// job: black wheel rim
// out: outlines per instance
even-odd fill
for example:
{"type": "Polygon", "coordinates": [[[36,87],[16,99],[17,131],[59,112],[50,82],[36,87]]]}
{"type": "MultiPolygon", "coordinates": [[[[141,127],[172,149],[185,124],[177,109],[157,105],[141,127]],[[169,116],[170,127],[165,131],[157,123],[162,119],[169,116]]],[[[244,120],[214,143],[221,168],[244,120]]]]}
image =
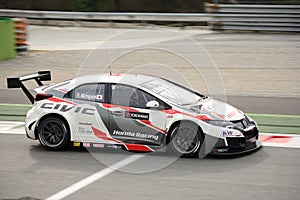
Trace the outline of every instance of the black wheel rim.
{"type": "Polygon", "coordinates": [[[60,145],[64,140],[66,136],[66,129],[63,123],[58,120],[49,120],[41,126],[40,139],[45,146],[52,147],[56,147],[60,145]]]}
{"type": "Polygon", "coordinates": [[[195,152],[199,147],[200,145],[200,139],[197,130],[195,130],[189,127],[179,127],[174,136],[173,141],[174,146],[177,151],[183,154],[187,154],[195,152]]]}

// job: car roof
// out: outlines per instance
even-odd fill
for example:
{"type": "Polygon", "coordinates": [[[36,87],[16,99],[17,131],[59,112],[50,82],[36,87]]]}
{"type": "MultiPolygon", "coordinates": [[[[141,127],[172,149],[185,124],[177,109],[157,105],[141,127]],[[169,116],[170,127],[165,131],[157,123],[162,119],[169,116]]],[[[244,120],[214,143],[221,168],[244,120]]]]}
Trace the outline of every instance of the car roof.
{"type": "Polygon", "coordinates": [[[70,85],[74,85],[72,86],[75,87],[79,85],[91,83],[120,83],[132,85],[137,86],[142,84],[148,82],[152,81],[156,79],[161,79],[158,77],[149,75],[141,74],[94,74],[92,75],[88,75],[77,77],[71,80],[70,85]]]}

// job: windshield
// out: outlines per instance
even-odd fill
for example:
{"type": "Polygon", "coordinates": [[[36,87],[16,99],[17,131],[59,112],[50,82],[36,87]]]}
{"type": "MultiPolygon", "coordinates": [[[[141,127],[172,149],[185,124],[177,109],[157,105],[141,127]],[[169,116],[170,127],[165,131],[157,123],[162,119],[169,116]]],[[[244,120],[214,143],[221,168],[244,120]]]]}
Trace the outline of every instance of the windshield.
{"type": "Polygon", "coordinates": [[[194,92],[190,90],[172,82],[167,80],[158,78],[158,79],[153,80],[142,84],[142,86],[158,94],[172,102],[178,105],[188,105],[197,103],[198,101],[202,99],[202,97],[194,92]]]}

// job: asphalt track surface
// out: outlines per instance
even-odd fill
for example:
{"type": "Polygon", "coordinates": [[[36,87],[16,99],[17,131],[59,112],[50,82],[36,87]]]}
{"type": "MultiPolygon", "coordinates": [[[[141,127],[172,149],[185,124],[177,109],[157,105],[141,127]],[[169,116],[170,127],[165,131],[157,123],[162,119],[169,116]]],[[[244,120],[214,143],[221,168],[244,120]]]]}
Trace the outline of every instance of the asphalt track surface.
{"type": "MultiPolygon", "coordinates": [[[[180,158],[171,164],[155,172],[136,174],[116,171],[67,197],[66,199],[189,199],[254,199],[270,199],[287,200],[298,199],[300,194],[300,177],[298,169],[300,162],[298,149],[265,147],[249,155],[234,157],[209,157],[202,159],[194,159],[180,158]]],[[[86,150],[73,149],[63,152],[50,152],[45,150],[35,141],[26,140],[23,135],[10,135],[2,134],[0,150],[1,162],[1,189],[0,198],[13,198],[28,197],[44,199],[102,169],[107,167],[94,158],[86,150]]],[[[146,161],[147,153],[142,163],[138,163],[139,168],[150,166],[152,162],[158,163],[169,158],[163,154],[154,156],[150,155],[151,159],[146,161]]],[[[103,158],[118,159],[122,158],[122,152],[100,150],[96,153],[103,158]]],[[[134,162],[125,167],[134,168],[138,165],[134,162]]]]}
{"type": "MultiPolygon", "coordinates": [[[[284,200],[299,199],[300,194],[299,149],[270,147],[265,147],[251,154],[235,157],[209,157],[202,159],[191,159],[179,158],[171,164],[152,172],[135,174],[123,172],[123,170],[139,171],[170,159],[168,155],[162,154],[153,156],[145,154],[143,158],[120,169],[71,194],[66,199],[189,199],[273,199],[284,200]]],[[[300,93],[299,80],[299,36],[284,34],[209,34],[193,34],[194,40],[201,41],[219,67],[224,79],[228,102],[249,113],[300,114],[299,97],[300,93]]],[[[88,151],[81,149],[73,149],[62,152],[50,152],[43,149],[38,142],[26,139],[24,135],[1,134],[0,157],[0,199],[12,199],[26,197],[45,199],[99,171],[107,169],[107,166],[95,159],[88,151]]],[[[12,60],[0,62],[1,71],[0,98],[0,103],[29,103],[21,91],[13,90],[6,90],[5,77],[39,70],[42,66],[53,71],[53,82],[58,82],[75,76],[79,65],[85,57],[88,51],[79,49],[75,50],[45,51],[35,51],[12,60]]],[[[107,160],[112,164],[128,156],[122,152],[102,149],[96,152],[97,157],[107,160]]],[[[40,36],[35,40],[31,39],[33,45],[38,46],[44,39],[39,33],[40,29],[32,36],[40,36]]],[[[172,45],[183,46],[184,40],[174,41],[165,41],[164,45],[172,45]]],[[[132,59],[136,62],[143,58],[139,55],[132,59]]],[[[54,39],[58,29],[52,32],[54,39]]],[[[178,67],[179,71],[184,73],[185,69],[178,67]]],[[[42,46],[48,48],[47,43],[42,46]]],[[[122,63],[129,64],[127,60],[122,63]]],[[[111,34],[107,30],[106,35],[111,34]]],[[[88,35],[89,31],[84,33],[88,35]]]]}

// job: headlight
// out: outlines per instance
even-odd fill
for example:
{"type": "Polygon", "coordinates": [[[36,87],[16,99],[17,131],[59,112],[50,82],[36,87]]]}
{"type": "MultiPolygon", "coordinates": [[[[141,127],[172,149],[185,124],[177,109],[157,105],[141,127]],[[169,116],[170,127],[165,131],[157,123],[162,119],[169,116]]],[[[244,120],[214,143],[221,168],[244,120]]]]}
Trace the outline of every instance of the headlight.
{"type": "Polygon", "coordinates": [[[253,124],[253,125],[257,126],[257,123],[250,117],[246,115],[245,116],[249,123],[253,124]]]}
{"type": "Polygon", "coordinates": [[[218,120],[208,120],[206,122],[214,126],[223,127],[220,133],[220,136],[227,137],[237,136],[241,136],[243,131],[243,130],[231,122],[230,121],[218,120]]]}
{"type": "Polygon", "coordinates": [[[247,115],[245,115],[245,118],[250,122],[254,122],[254,120],[250,117],[247,115]]]}
{"type": "Polygon", "coordinates": [[[208,121],[204,121],[214,126],[222,127],[230,129],[235,129],[241,131],[239,132],[243,132],[243,129],[239,127],[233,123],[229,121],[221,120],[206,120],[208,121]]]}
{"type": "Polygon", "coordinates": [[[220,120],[206,120],[208,121],[204,121],[214,126],[223,127],[235,127],[235,126],[232,122],[228,121],[220,120]]]}

